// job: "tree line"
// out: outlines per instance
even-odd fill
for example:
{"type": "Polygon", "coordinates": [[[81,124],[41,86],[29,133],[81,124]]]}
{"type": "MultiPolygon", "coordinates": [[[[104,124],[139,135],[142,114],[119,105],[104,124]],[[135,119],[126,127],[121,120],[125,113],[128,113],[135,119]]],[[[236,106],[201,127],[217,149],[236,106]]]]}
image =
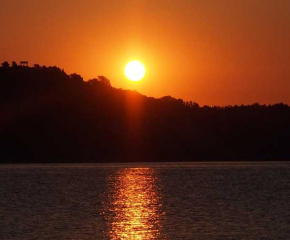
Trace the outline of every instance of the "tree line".
{"type": "Polygon", "coordinates": [[[86,81],[76,73],[68,75],[65,71],[57,67],[47,67],[36,64],[32,67],[20,66],[14,63],[3,62],[0,68],[0,162],[5,163],[78,162],[127,162],[150,161],[191,161],[286,160],[290,159],[289,145],[290,141],[290,107],[282,103],[271,105],[262,105],[258,104],[220,107],[201,106],[194,102],[188,102],[169,96],[159,98],[147,97],[135,91],[114,88],[106,77],[102,76],[86,81]]]}

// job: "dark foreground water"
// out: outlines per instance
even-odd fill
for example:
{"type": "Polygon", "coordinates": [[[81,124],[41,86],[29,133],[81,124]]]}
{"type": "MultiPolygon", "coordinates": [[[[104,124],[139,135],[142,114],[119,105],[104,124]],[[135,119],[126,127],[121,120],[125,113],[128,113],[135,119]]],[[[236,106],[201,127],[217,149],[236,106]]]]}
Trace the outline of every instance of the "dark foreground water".
{"type": "Polygon", "coordinates": [[[0,166],[0,239],[153,239],[286,239],[290,239],[290,164],[281,163],[169,163],[167,164],[148,164],[136,165],[132,164],[90,165],[22,165],[12,166],[4,165],[0,166]]]}

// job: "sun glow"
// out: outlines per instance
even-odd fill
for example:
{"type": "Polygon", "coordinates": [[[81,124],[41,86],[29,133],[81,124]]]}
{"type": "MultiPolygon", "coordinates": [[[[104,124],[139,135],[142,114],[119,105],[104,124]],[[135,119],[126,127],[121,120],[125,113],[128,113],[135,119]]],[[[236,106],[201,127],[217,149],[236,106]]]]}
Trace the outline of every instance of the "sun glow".
{"type": "Polygon", "coordinates": [[[145,68],[143,64],[141,62],[137,61],[132,61],[128,63],[125,68],[125,74],[128,79],[132,81],[138,81],[142,79],[144,77],[145,73],[145,68]]]}

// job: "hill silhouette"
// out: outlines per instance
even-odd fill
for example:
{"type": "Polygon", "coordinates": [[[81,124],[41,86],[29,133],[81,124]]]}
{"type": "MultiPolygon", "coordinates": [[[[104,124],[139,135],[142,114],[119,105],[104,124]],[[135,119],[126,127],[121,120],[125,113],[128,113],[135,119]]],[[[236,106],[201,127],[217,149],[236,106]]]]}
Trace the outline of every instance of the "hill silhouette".
{"type": "Polygon", "coordinates": [[[173,161],[256,160],[290,160],[289,146],[290,140],[290,107],[282,103],[268,106],[256,104],[245,106],[210,107],[206,106],[200,107],[196,102],[188,102],[168,96],[157,99],[145,96],[135,91],[112,88],[109,80],[102,76],[85,82],[80,75],[76,74],[69,75],[59,68],[34,65],[34,67],[18,66],[14,61],[11,66],[5,61],[0,68],[0,163],[35,163],[58,162],[129,162],[152,161],[173,161]]]}

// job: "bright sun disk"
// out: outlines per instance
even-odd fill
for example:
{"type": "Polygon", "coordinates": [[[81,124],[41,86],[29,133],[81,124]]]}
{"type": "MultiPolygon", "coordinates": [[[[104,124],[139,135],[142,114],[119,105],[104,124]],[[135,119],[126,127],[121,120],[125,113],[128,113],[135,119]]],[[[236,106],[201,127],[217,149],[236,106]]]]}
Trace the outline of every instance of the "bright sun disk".
{"type": "Polygon", "coordinates": [[[144,77],[145,73],[145,68],[143,64],[141,62],[137,61],[131,61],[126,65],[125,70],[125,74],[128,79],[132,81],[138,81],[142,79],[144,77]]]}

